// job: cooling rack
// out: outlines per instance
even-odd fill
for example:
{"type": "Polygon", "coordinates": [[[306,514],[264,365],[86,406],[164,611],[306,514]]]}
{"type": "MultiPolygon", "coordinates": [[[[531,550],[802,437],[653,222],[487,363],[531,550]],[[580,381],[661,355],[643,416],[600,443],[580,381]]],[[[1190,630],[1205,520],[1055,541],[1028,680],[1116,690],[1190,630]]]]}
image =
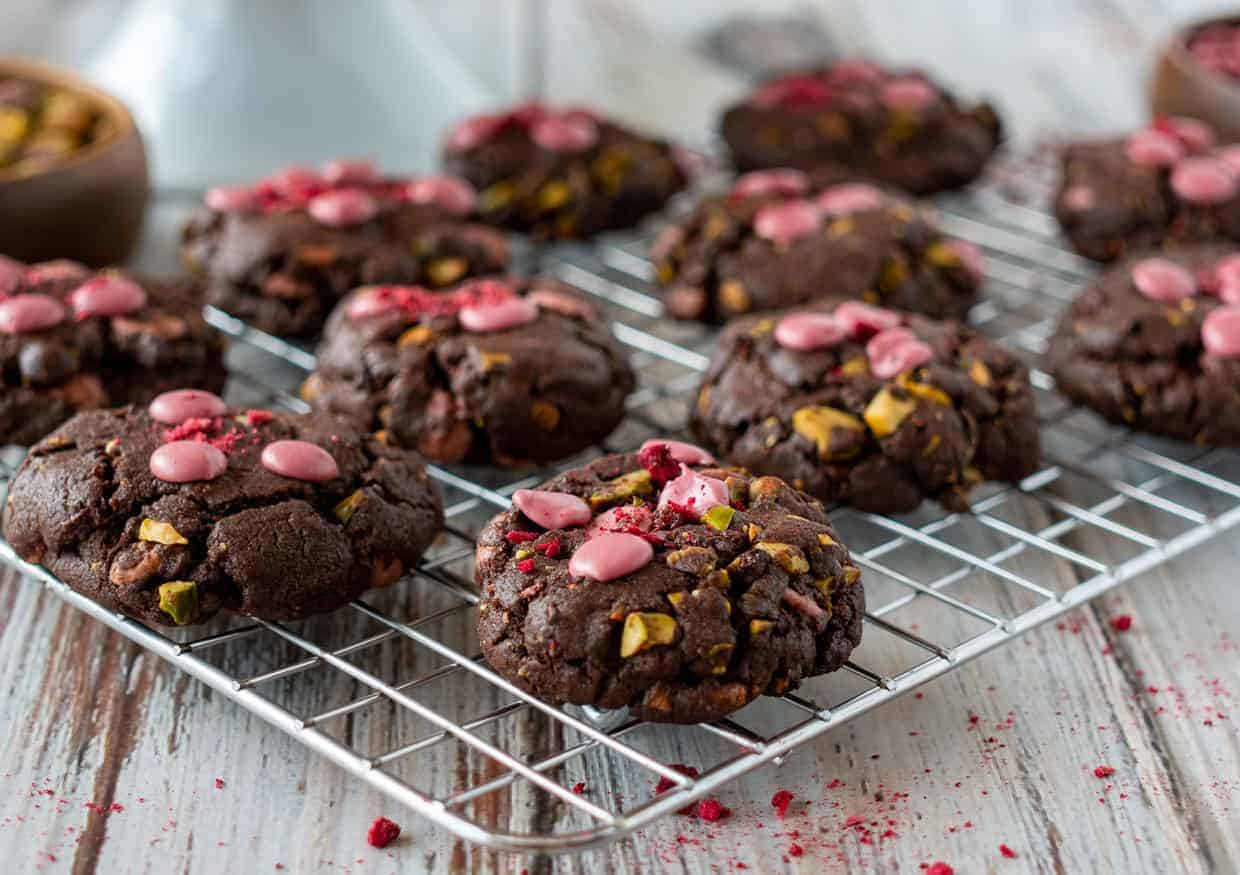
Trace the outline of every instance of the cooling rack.
{"type": "MultiPolygon", "coordinates": [[[[974,514],[951,513],[927,506],[902,517],[881,517],[840,507],[832,516],[863,569],[869,607],[864,641],[845,668],[780,697],[763,699],[725,720],[691,727],[649,726],[620,713],[547,706],[496,676],[481,659],[473,629],[472,545],[475,534],[515,491],[603,452],[630,449],[652,435],[678,435],[715,331],[662,321],[644,253],[655,230],[521,253],[525,263],[597,295],[641,377],[624,425],[602,446],[538,473],[435,467],[431,472],[444,493],[447,527],[418,568],[398,585],[366,596],[335,615],[289,625],[231,618],[197,630],[156,630],[97,606],[38,568],[23,564],[1,540],[0,558],[48,586],[55,594],[187,672],[395,800],[473,843],[495,848],[557,853],[606,843],[717,791],[752,768],[781,763],[801,745],[1021,635],[1240,522],[1240,453],[1178,444],[1131,433],[1067,405],[1037,365],[1057,313],[1093,268],[1060,246],[1051,219],[1041,210],[1055,171],[1047,154],[1002,158],[981,185],[935,202],[946,230],[981,246],[987,257],[986,295],[969,316],[979,329],[1025,356],[1033,369],[1045,450],[1044,467],[1017,485],[988,485],[974,491],[974,514]],[[682,774],[664,761],[670,733],[701,770],[696,778],[682,774]]],[[[230,401],[302,409],[294,390],[314,360],[308,351],[255,331],[220,311],[208,310],[209,319],[232,337],[230,401]]],[[[0,452],[0,496],[21,454],[0,452]]]]}

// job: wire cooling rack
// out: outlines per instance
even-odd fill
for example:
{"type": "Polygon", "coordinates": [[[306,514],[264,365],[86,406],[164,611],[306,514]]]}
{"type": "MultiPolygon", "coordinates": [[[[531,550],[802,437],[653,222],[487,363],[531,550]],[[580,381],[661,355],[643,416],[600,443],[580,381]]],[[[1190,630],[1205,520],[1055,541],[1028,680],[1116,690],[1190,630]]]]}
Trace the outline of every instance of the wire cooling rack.
{"type": "MultiPolygon", "coordinates": [[[[864,641],[843,671],[807,682],[792,694],[760,700],[725,720],[691,727],[644,725],[622,713],[552,707],[526,695],[487,669],[474,636],[473,538],[490,516],[508,504],[510,494],[553,473],[433,468],[445,498],[447,528],[418,568],[399,585],[368,595],[334,616],[286,624],[225,618],[202,630],[156,630],[101,608],[41,570],[23,563],[0,540],[0,558],[40,580],[59,596],[174,664],[399,802],[469,840],[493,848],[556,852],[602,844],[655,821],[763,764],[780,763],[799,746],[1240,523],[1240,453],[1194,447],[1129,433],[1066,404],[1037,364],[1057,312],[1093,269],[1058,244],[1051,219],[1042,210],[1054,171],[1046,155],[1001,160],[983,184],[936,202],[946,229],[981,246],[987,255],[987,296],[970,314],[975,326],[1029,358],[1043,427],[1044,467],[1016,486],[991,484],[974,491],[974,514],[949,513],[929,506],[895,519],[839,508],[832,516],[863,570],[869,605],[864,641]],[[674,748],[702,768],[697,778],[682,775],[663,761],[674,748]],[[671,788],[656,795],[659,778],[671,788]]],[[[710,329],[661,321],[645,254],[654,227],[641,233],[525,254],[537,267],[598,296],[642,377],[625,422],[605,445],[561,464],[560,470],[606,451],[631,449],[651,435],[678,435],[716,333],[710,329]]],[[[235,339],[229,395],[236,403],[301,408],[294,390],[314,360],[305,350],[256,332],[217,310],[209,318],[235,339]]],[[[11,449],[0,456],[0,494],[21,454],[11,449]]]]}

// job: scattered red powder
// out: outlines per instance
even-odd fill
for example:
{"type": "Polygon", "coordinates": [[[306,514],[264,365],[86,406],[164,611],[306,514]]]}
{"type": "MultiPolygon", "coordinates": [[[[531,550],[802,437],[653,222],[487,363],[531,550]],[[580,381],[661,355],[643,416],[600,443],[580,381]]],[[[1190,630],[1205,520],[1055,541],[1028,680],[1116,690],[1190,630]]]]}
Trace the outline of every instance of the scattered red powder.
{"type": "Polygon", "coordinates": [[[794,797],[792,793],[786,790],[780,790],[771,798],[771,806],[776,811],[778,818],[783,819],[786,815],[788,808],[794,797]]]}
{"type": "Polygon", "coordinates": [[[638,453],[638,462],[650,473],[652,478],[656,483],[661,484],[678,476],[680,472],[680,465],[672,458],[668,445],[661,443],[649,445],[638,453]]]}
{"type": "Polygon", "coordinates": [[[1094,772],[1095,777],[1102,779],[1112,776],[1115,772],[1114,768],[1107,766],[1102,765],[1095,767],[1094,772]]]}
{"type": "MultiPolygon", "coordinates": [[[[698,778],[699,770],[695,767],[679,764],[669,764],[668,767],[690,778],[698,778]]],[[[655,788],[656,796],[676,786],[675,781],[661,776],[655,788]]],[[[695,806],[691,804],[678,810],[679,814],[692,817],[695,813],[695,806]]]]}
{"type": "Polygon", "coordinates": [[[248,409],[245,413],[247,424],[254,427],[270,422],[274,418],[274,414],[270,411],[255,409],[248,409]]]}
{"type": "Polygon", "coordinates": [[[788,854],[793,857],[801,857],[804,852],[803,848],[799,844],[793,843],[788,847],[788,854]]]}
{"type": "Polygon", "coordinates": [[[124,812],[124,807],[119,803],[114,802],[110,804],[108,811],[112,812],[124,812]]]}
{"type": "Polygon", "coordinates": [[[577,782],[572,788],[573,793],[580,796],[584,795],[586,788],[586,784],[583,782],[577,782]]]}
{"type": "Polygon", "coordinates": [[[517,563],[517,566],[520,571],[525,574],[531,574],[534,570],[535,564],[533,558],[528,558],[517,563]]]}
{"type": "Polygon", "coordinates": [[[709,798],[699,802],[697,806],[697,815],[700,819],[712,822],[728,817],[732,812],[715,798],[709,798]]]}
{"type": "Polygon", "coordinates": [[[383,817],[377,817],[369,828],[367,834],[367,840],[370,845],[377,848],[385,848],[399,837],[401,829],[397,824],[383,817]]]}
{"type": "Polygon", "coordinates": [[[225,783],[223,779],[217,777],[214,782],[215,789],[224,789],[225,783]]]}
{"type": "Polygon", "coordinates": [[[165,442],[188,440],[206,441],[208,435],[219,429],[222,423],[219,418],[211,418],[199,417],[185,420],[173,427],[164,430],[163,437],[165,442]]]}
{"type": "Polygon", "coordinates": [[[925,869],[925,875],[954,875],[954,871],[951,866],[944,862],[934,862],[925,869]]]}
{"type": "Polygon", "coordinates": [[[513,544],[523,543],[535,540],[539,537],[538,533],[515,530],[511,530],[505,534],[505,539],[508,543],[513,544]]]}
{"type": "Polygon", "coordinates": [[[1120,632],[1127,632],[1131,627],[1133,621],[1131,615],[1125,614],[1121,614],[1110,619],[1110,625],[1113,630],[1120,632]]]}
{"type": "Polygon", "coordinates": [[[1002,856],[1009,859],[1015,859],[1018,855],[1012,848],[1005,844],[999,844],[999,850],[1002,856]]]}

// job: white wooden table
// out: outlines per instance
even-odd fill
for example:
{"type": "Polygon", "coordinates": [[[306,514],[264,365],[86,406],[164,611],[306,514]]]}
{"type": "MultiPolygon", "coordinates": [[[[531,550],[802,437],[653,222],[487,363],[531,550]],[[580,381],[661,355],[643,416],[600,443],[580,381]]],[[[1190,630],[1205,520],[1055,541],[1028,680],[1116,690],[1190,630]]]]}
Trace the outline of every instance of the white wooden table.
{"type": "MultiPolygon", "coordinates": [[[[604,850],[559,859],[524,859],[480,851],[396,808],[280,733],[9,572],[0,578],[0,857],[16,872],[384,872],[405,871],[722,872],[919,871],[918,866],[944,860],[959,872],[1232,872],[1240,870],[1240,598],[1240,540],[1233,535],[1206,545],[1072,616],[852,723],[793,755],[784,767],[756,772],[719,797],[734,813],[716,825],[674,817],[604,850]],[[384,852],[365,845],[366,825],[380,813],[400,821],[404,836],[384,852]],[[774,818],[768,800],[781,788],[796,796],[784,821],[774,818]],[[1131,629],[1119,632],[1109,621],[1131,615],[1131,629]]],[[[960,83],[984,82],[1001,97],[1020,131],[1124,126],[1140,116],[1146,38],[1181,12],[1146,4],[1017,4],[964,4],[875,2],[841,5],[827,20],[848,44],[932,62],[960,83]]],[[[175,217],[156,216],[143,263],[168,263],[167,235],[175,217]]],[[[693,761],[678,732],[668,731],[654,753],[665,762],[693,761]]]]}

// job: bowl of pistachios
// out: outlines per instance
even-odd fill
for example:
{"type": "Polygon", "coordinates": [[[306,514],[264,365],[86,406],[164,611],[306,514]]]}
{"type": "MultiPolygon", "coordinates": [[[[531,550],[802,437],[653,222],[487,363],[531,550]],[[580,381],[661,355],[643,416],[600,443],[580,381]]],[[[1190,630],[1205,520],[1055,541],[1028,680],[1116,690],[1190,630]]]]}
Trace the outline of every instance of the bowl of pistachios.
{"type": "Polygon", "coordinates": [[[144,147],[131,113],[118,100],[72,73],[25,59],[0,57],[0,253],[29,262],[67,258],[98,266],[122,262],[134,246],[141,228],[148,192],[148,171],[144,147]]]}

